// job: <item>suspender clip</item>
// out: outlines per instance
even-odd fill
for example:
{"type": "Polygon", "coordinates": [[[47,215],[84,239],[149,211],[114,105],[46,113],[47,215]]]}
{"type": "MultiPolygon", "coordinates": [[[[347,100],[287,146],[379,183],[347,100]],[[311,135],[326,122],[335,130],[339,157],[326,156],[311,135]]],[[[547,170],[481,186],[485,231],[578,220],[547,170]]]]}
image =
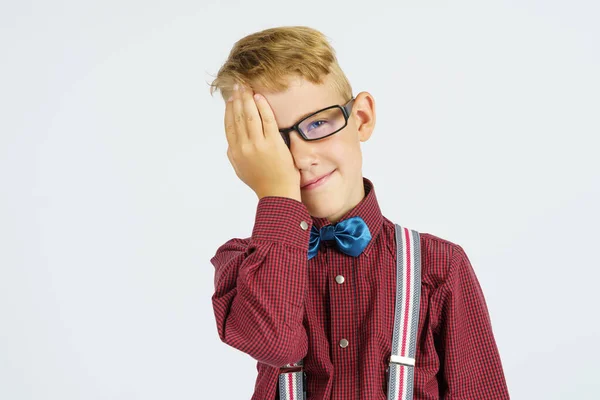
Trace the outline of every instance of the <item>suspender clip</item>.
{"type": "Polygon", "coordinates": [[[389,363],[392,364],[397,364],[408,367],[414,367],[415,365],[415,359],[413,358],[397,355],[391,354],[389,363]]]}
{"type": "Polygon", "coordinates": [[[299,372],[303,372],[303,366],[301,365],[296,365],[292,366],[286,366],[280,367],[279,372],[280,373],[288,373],[299,372]]]}

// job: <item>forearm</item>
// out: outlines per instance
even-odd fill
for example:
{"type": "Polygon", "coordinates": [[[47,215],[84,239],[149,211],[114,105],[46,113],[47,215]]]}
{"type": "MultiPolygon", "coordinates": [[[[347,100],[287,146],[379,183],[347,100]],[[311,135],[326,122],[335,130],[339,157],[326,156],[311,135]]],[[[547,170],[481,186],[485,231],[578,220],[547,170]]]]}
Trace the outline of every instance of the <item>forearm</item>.
{"type": "Polygon", "coordinates": [[[309,233],[300,227],[300,221],[311,222],[308,213],[303,206],[290,199],[273,199],[260,201],[252,237],[248,240],[234,239],[221,246],[211,261],[216,266],[215,281],[215,293],[212,298],[219,336],[222,341],[250,355],[257,360],[273,366],[279,366],[302,359],[307,350],[307,337],[302,323],[307,280],[306,269],[309,233]]]}

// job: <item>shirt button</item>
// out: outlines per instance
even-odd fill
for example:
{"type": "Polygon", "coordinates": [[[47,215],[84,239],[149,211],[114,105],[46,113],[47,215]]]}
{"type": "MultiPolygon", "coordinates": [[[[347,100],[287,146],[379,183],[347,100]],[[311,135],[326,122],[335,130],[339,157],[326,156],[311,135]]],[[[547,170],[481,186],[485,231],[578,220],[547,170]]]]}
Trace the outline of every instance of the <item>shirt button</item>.
{"type": "Polygon", "coordinates": [[[345,279],[344,276],[340,275],[337,275],[335,278],[336,282],[339,284],[340,284],[344,283],[345,279]]]}
{"type": "Polygon", "coordinates": [[[306,221],[302,221],[300,224],[300,225],[303,230],[307,230],[308,228],[308,223],[306,221]]]}
{"type": "Polygon", "coordinates": [[[340,347],[344,348],[348,346],[349,343],[348,340],[344,339],[341,339],[339,343],[340,347]]]}

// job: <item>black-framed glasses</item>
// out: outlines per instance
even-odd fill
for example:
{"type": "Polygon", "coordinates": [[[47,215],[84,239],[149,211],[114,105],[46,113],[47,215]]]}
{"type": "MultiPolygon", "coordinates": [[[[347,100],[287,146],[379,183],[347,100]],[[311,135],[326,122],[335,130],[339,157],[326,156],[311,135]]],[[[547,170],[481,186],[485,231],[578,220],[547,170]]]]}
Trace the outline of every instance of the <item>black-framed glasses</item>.
{"type": "Polygon", "coordinates": [[[304,118],[289,128],[278,129],[289,149],[290,145],[290,132],[296,130],[305,141],[313,141],[323,139],[336,133],[346,127],[352,108],[355,98],[353,97],[344,106],[336,105],[330,106],[315,112],[304,118]]]}

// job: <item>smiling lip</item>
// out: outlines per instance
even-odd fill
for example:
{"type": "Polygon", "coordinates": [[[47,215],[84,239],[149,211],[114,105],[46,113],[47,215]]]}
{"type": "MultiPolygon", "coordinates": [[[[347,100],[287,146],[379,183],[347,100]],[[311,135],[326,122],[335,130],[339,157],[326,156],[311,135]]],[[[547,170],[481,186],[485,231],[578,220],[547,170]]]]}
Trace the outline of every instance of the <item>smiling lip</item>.
{"type": "Polygon", "coordinates": [[[314,181],[301,187],[301,189],[310,189],[315,188],[319,186],[327,180],[335,170],[314,181]]]}

